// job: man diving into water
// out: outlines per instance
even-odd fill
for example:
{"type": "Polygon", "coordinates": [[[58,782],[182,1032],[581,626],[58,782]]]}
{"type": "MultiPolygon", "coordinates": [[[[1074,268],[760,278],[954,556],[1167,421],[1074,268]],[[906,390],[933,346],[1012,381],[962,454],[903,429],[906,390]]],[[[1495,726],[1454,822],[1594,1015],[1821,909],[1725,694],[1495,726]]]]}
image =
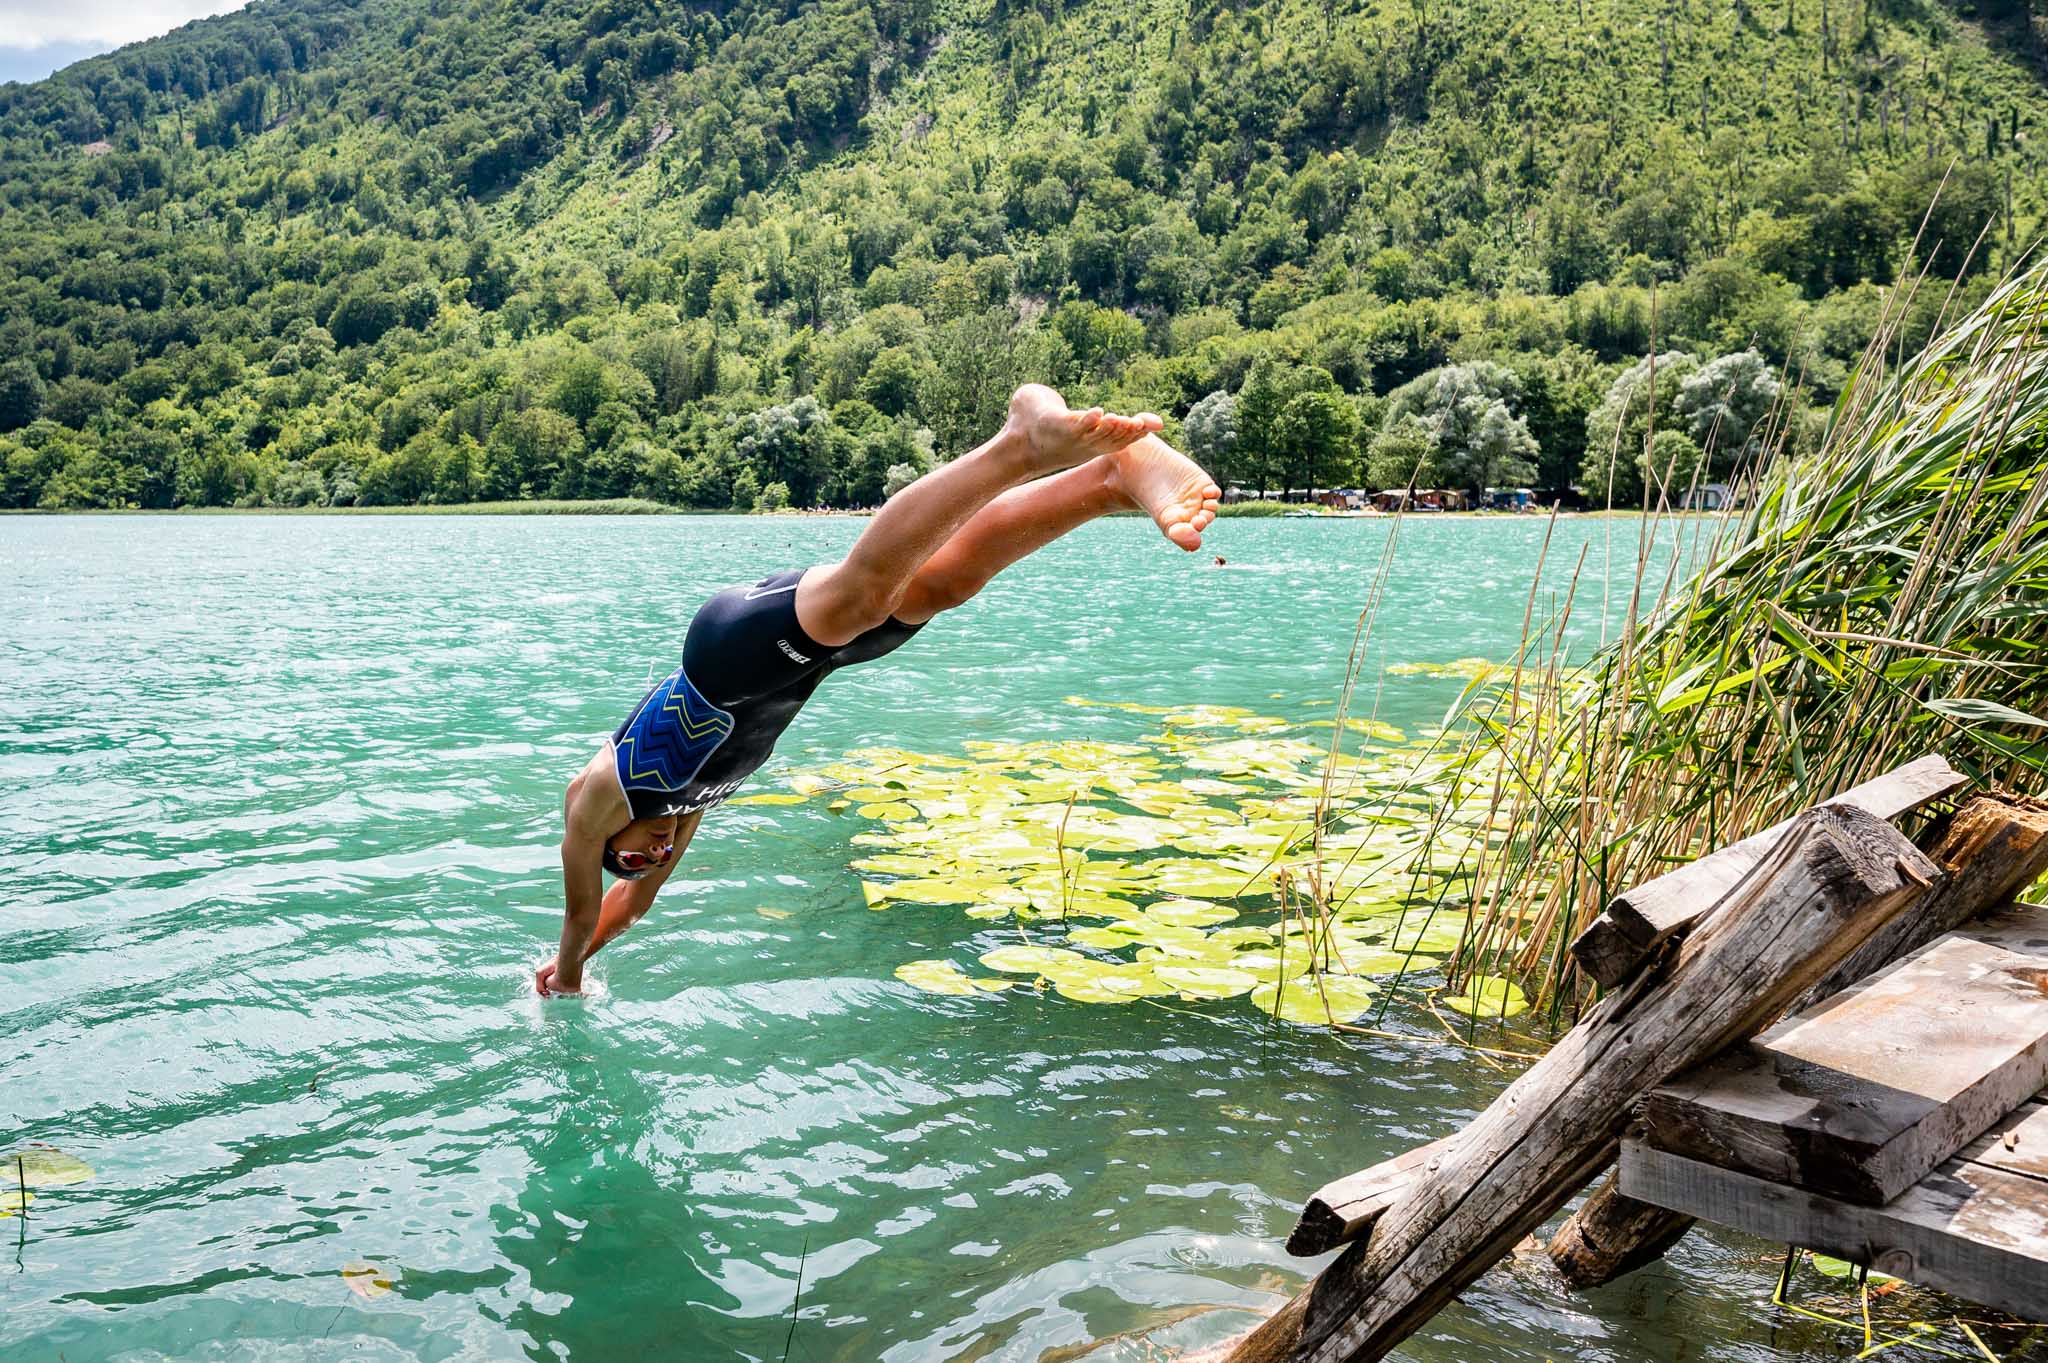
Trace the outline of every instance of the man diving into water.
{"type": "Polygon", "coordinates": [[[1004,428],[984,444],[906,487],[885,504],[840,563],[786,571],[716,594],[698,611],[687,630],[680,667],[656,684],[568,786],[562,852],[566,905],[557,953],[534,972],[540,994],[578,994],[588,959],[646,912],[708,810],[727,797],[770,756],[774,743],[828,673],[878,658],[902,645],[936,614],[965,603],[1003,569],[1093,518],[1133,508],[1150,514],[1171,543],[1193,552],[1214,516],[1221,490],[1198,465],[1158,439],[1159,417],[1071,411],[1052,389],[1028,384],[1013,394],[1004,428]],[[619,880],[606,893],[601,873],[608,870],[619,880]]]}

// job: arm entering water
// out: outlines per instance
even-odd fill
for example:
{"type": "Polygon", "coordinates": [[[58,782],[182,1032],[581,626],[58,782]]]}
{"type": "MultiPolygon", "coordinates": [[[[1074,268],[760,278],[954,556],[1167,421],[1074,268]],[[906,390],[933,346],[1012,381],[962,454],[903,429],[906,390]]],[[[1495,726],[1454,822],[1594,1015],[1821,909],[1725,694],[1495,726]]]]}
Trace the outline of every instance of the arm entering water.
{"type": "MultiPolygon", "coordinates": [[[[618,881],[604,894],[594,929],[585,937],[573,983],[563,979],[557,963],[569,957],[572,914],[565,913],[563,937],[557,955],[536,969],[536,989],[542,994],[575,994],[581,990],[581,965],[639,920],[652,906],[657,893],[676,865],[702,813],[683,819],[676,836],[675,851],[667,862],[638,881],[618,881]]],[[[565,879],[569,874],[565,855],[565,879]]]]}
{"type": "Polygon", "coordinates": [[[619,880],[606,893],[601,869],[608,840],[631,822],[631,813],[616,786],[606,779],[592,780],[588,768],[570,783],[564,806],[565,833],[561,846],[565,900],[564,917],[556,955],[535,968],[535,988],[539,994],[575,994],[581,992],[583,967],[589,958],[645,914],[681,857],[702,818],[701,811],[676,820],[668,859],[637,880],[619,880]]]}
{"type": "Polygon", "coordinates": [[[581,991],[583,963],[591,952],[601,922],[605,896],[602,875],[604,835],[578,826],[573,801],[569,823],[561,847],[565,901],[565,910],[556,956],[536,970],[536,990],[542,994],[575,994],[581,991]]]}

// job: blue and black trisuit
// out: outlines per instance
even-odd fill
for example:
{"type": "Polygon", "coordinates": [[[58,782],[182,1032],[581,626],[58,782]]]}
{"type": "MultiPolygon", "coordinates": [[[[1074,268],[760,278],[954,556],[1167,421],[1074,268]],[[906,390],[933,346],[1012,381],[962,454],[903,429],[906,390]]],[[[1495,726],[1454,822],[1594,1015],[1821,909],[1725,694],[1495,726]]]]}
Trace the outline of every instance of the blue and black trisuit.
{"type": "Polygon", "coordinates": [[[686,634],[681,665],[651,689],[612,736],[615,770],[635,819],[688,814],[713,807],[734,792],[770,756],[775,743],[827,674],[845,666],[878,658],[899,647],[923,627],[892,619],[833,649],[814,643],[798,624],[794,595],[803,570],[788,570],[714,595],[694,616],[686,634]]]}

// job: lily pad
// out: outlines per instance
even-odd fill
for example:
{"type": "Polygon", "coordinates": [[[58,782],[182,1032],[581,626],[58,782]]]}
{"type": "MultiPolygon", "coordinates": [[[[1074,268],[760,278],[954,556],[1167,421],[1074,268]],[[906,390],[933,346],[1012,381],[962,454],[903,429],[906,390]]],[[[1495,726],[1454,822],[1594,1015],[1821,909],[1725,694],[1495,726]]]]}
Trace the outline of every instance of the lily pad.
{"type": "Polygon", "coordinates": [[[1089,964],[1088,958],[1072,950],[1030,945],[1001,946],[985,953],[979,958],[982,964],[990,969],[1007,973],[1042,975],[1051,975],[1078,965],[1085,966],[1089,964]]]}
{"type": "Polygon", "coordinates": [[[1132,992],[1120,992],[1109,988],[1100,981],[1076,977],[1061,977],[1052,979],[1053,990],[1063,997],[1076,1002],[1100,1004],[1121,1004],[1133,1002],[1140,996],[1132,992]]]}
{"type": "Polygon", "coordinates": [[[4,1170],[0,1170],[0,1185],[13,1184],[17,1186],[38,1187],[62,1186],[87,1181],[94,1177],[94,1170],[82,1160],[47,1145],[36,1143],[0,1154],[0,1162],[4,1162],[4,1170]]]}
{"type": "Polygon", "coordinates": [[[36,1195],[17,1188],[10,1188],[0,1192],[0,1219],[13,1216],[25,1210],[27,1204],[35,1200],[36,1195]]]}
{"type": "Polygon", "coordinates": [[[1207,941],[1214,947],[1235,950],[1250,947],[1264,950],[1272,944],[1274,935],[1272,929],[1255,925],[1233,925],[1213,930],[1207,934],[1207,941]]]}
{"type": "Polygon", "coordinates": [[[1350,948],[1340,947],[1334,955],[1347,973],[1368,976],[1378,976],[1420,972],[1432,969],[1437,963],[1437,958],[1426,954],[1395,951],[1372,947],[1350,948]]]}
{"type": "Polygon", "coordinates": [[[1147,867],[1157,888],[1170,894],[1203,898],[1236,898],[1242,895],[1264,896],[1271,893],[1271,883],[1260,862],[1245,866],[1219,861],[1179,860],[1149,863],[1147,867]]]}
{"type": "Polygon", "coordinates": [[[1217,966],[1189,965],[1184,966],[1154,965],[1154,973],[1157,979],[1187,997],[1197,999],[1222,999],[1252,992],[1259,984],[1259,977],[1247,971],[1217,966]]]}
{"type": "Polygon", "coordinates": [[[1444,993],[1442,1000],[1445,1006],[1468,1016],[1490,1018],[1513,1017],[1528,1010],[1529,1003],[1522,990],[1513,982],[1496,976],[1474,975],[1457,991],[1444,993]]]}
{"type": "Polygon", "coordinates": [[[1078,945],[1106,950],[1119,950],[1141,942],[1134,925],[1128,928],[1120,923],[1103,926],[1094,925],[1071,928],[1068,932],[1068,939],[1078,945]]]}
{"type": "Polygon", "coordinates": [[[800,794],[781,792],[769,792],[748,795],[729,799],[723,802],[727,806],[770,806],[793,805],[804,803],[806,797],[800,794]]]}
{"type": "Polygon", "coordinates": [[[1303,1025],[1326,1025],[1353,1021],[1371,1006],[1374,988],[1366,981],[1350,976],[1321,974],[1304,976],[1262,984],[1252,992],[1252,1004],[1263,1014],[1303,1025]]]}
{"type": "Polygon", "coordinates": [[[1161,923],[1184,928],[1204,928],[1228,922],[1238,916],[1238,910],[1206,901],[1190,899],[1171,899],[1146,908],[1146,916],[1161,923]]]}
{"type": "Polygon", "coordinates": [[[1295,978],[1308,972],[1310,964],[1306,951],[1291,951],[1283,952],[1272,949],[1236,953],[1224,959],[1230,968],[1249,972],[1261,980],[1270,982],[1285,978],[1295,978]]]}
{"type": "Polygon", "coordinates": [[[1401,951],[1414,950],[1441,954],[1455,952],[1467,935],[1462,915],[1454,910],[1447,910],[1432,917],[1412,914],[1394,924],[1386,937],[1390,948],[1401,951]]]}
{"type": "Polygon", "coordinates": [[[969,977],[950,959],[927,959],[909,962],[897,968],[894,975],[897,979],[931,993],[946,995],[970,995],[1007,989],[1016,982],[1012,981],[969,977]]]}

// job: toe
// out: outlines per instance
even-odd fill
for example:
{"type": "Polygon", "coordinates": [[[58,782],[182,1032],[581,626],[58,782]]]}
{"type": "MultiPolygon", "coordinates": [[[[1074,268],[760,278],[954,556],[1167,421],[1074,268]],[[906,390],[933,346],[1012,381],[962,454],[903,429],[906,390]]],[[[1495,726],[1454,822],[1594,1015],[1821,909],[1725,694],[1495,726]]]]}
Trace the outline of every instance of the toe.
{"type": "Polygon", "coordinates": [[[1200,533],[1191,523],[1179,522],[1166,527],[1165,532],[1168,538],[1179,547],[1191,551],[1200,547],[1201,540],[1200,533]]]}

